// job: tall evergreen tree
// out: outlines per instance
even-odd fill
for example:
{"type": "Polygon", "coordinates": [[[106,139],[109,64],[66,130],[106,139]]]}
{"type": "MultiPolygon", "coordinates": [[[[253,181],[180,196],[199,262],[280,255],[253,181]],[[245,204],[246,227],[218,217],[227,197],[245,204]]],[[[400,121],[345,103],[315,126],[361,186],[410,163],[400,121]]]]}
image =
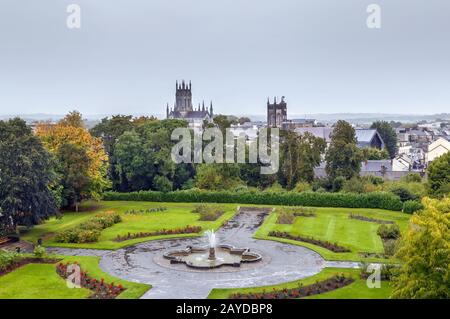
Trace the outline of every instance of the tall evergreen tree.
{"type": "Polygon", "coordinates": [[[24,121],[17,118],[6,122],[0,120],[0,235],[14,232],[18,224],[29,226],[36,224],[57,213],[54,197],[49,187],[55,175],[52,168],[51,156],[45,149],[37,137],[33,135],[31,130],[24,121]]]}

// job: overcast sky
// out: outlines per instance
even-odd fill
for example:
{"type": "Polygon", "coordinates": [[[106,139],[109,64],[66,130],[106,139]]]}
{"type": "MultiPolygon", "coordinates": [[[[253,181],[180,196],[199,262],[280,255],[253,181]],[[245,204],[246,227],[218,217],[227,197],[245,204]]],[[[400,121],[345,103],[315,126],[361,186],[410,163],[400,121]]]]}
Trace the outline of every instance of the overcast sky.
{"type": "Polygon", "coordinates": [[[450,1],[445,0],[146,0],[0,0],[0,114],[63,113],[76,108],[84,114],[165,113],[165,104],[174,102],[175,80],[192,80],[194,103],[213,100],[216,113],[235,114],[264,114],[267,96],[286,96],[289,114],[353,112],[418,113],[450,112],[450,1]],[[372,3],[379,3],[382,9],[382,29],[369,29],[366,25],[366,7],[372,3]],[[81,5],[81,29],[68,29],[66,25],[66,7],[72,3],[81,5]]]}

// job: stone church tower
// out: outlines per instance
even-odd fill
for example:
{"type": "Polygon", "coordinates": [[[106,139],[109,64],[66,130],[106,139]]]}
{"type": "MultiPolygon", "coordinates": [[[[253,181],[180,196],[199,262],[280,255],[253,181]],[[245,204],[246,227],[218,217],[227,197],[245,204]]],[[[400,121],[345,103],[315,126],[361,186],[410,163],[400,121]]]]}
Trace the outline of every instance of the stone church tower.
{"type": "Polygon", "coordinates": [[[277,103],[277,100],[275,96],[273,104],[271,104],[268,98],[267,102],[267,126],[270,127],[275,127],[282,128],[283,124],[283,123],[287,121],[287,104],[284,99],[285,97],[283,96],[280,103],[277,103]]]}
{"type": "Polygon", "coordinates": [[[170,109],[167,103],[166,110],[166,117],[169,119],[183,119],[188,121],[191,125],[200,126],[204,120],[211,122],[213,118],[213,106],[211,101],[209,109],[205,106],[204,100],[202,105],[198,104],[198,108],[194,110],[192,99],[192,86],[190,80],[188,85],[184,80],[179,84],[177,80],[176,84],[175,103],[172,109],[170,109]]]}

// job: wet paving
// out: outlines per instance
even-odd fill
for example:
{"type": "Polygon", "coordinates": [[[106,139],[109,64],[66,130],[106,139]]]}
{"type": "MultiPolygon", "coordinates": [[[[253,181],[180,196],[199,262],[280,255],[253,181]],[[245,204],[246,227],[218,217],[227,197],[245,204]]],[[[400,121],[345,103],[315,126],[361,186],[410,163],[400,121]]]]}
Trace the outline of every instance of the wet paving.
{"type": "Polygon", "coordinates": [[[296,280],[314,275],[321,271],[325,267],[333,267],[354,268],[358,267],[358,263],[352,262],[337,262],[325,261],[318,253],[303,247],[271,241],[253,239],[252,235],[261,224],[268,212],[255,209],[248,209],[242,210],[238,214],[217,232],[218,242],[222,244],[229,244],[240,248],[247,247],[263,256],[261,262],[244,264],[239,268],[226,266],[213,270],[195,270],[183,264],[173,265],[161,257],[165,251],[184,248],[189,245],[201,245],[206,244],[206,238],[192,238],[169,240],[150,241],[114,251],[79,249],[49,248],[49,251],[65,255],[96,256],[102,257],[99,265],[103,270],[117,277],[130,281],[151,284],[152,288],[142,298],[177,299],[206,298],[213,288],[235,288],[271,285],[296,280]]]}

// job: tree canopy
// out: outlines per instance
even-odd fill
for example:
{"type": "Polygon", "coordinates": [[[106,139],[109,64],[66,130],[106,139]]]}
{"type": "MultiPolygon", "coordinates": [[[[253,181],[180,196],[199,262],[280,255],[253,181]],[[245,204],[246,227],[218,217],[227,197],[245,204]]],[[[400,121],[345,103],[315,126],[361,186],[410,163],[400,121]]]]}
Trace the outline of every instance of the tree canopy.
{"type": "Polygon", "coordinates": [[[347,122],[340,119],[336,124],[331,137],[331,142],[326,154],[326,171],[331,180],[333,180],[340,175],[346,179],[350,179],[359,174],[361,167],[361,162],[363,158],[362,152],[360,150],[357,146],[357,141],[354,128],[347,122]]]}
{"type": "Polygon", "coordinates": [[[397,146],[397,136],[395,131],[393,127],[388,122],[384,121],[377,121],[373,123],[372,122],[371,128],[373,129],[377,129],[378,132],[382,138],[385,144],[385,146],[389,154],[390,158],[394,158],[397,152],[398,147],[397,146]]]}
{"type": "Polygon", "coordinates": [[[33,135],[31,130],[24,121],[17,118],[6,122],[0,120],[0,235],[14,232],[18,224],[29,226],[39,223],[43,220],[57,213],[57,209],[52,191],[49,188],[54,179],[51,157],[37,137],[33,135]]]}
{"type": "Polygon", "coordinates": [[[424,198],[423,202],[425,209],[417,214],[413,215],[411,219],[409,229],[404,237],[400,248],[397,255],[403,262],[401,266],[393,280],[393,298],[421,299],[438,298],[446,299],[450,298],[450,225],[450,198],[446,198],[441,201],[424,198]]]}
{"type": "MultiPolygon", "coordinates": [[[[60,148],[68,143],[78,147],[84,150],[89,161],[86,177],[90,180],[89,186],[86,195],[95,198],[100,198],[101,194],[110,184],[107,178],[108,162],[108,156],[106,153],[101,139],[92,136],[87,129],[79,125],[80,121],[78,120],[79,116],[77,112],[72,112],[67,116],[55,125],[47,123],[38,123],[36,130],[36,134],[42,141],[45,147],[55,156],[60,152],[60,148]]],[[[58,158],[68,160],[67,151],[64,157],[58,158]]],[[[75,151],[74,156],[80,156],[75,151]]],[[[65,179],[64,175],[59,178],[65,179]]]]}
{"type": "Polygon", "coordinates": [[[441,197],[446,195],[450,195],[450,152],[447,153],[439,157],[432,162],[429,166],[427,170],[428,176],[428,184],[429,192],[432,196],[437,197],[441,197]]]}

